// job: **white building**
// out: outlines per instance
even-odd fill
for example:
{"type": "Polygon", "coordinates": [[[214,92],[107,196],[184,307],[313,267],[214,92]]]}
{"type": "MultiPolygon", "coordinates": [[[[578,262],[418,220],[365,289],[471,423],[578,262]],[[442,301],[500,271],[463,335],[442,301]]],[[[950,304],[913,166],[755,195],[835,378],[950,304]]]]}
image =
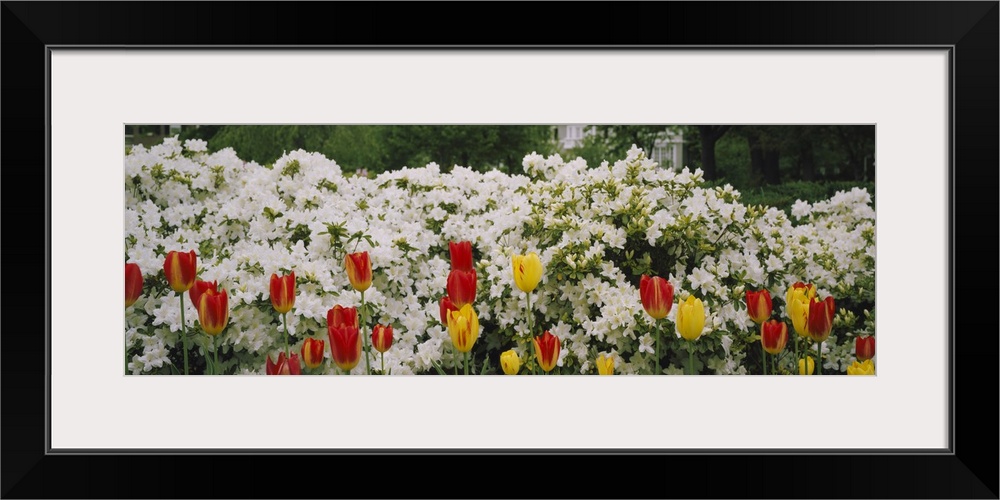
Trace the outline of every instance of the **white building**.
{"type": "MultiPolygon", "coordinates": [[[[684,142],[683,133],[675,133],[670,132],[666,138],[657,141],[652,152],[646,154],[664,168],[674,168],[681,169],[684,165],[684,142]]],[[[593,125],[584,125],[573,124],[569,125],[555,125],[557,142],[561,149],[566,150],[579,146],[584,137],[597,133],[593,125]]]]}

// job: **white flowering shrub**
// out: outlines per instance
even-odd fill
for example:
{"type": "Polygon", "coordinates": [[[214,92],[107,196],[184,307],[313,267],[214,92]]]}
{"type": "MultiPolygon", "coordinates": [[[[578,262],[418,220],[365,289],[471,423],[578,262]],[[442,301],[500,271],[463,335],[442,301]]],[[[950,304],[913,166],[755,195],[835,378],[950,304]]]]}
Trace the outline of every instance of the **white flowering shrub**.
{"type": "MultiPolygon", "coordinates": [[[[592,374],[598,353],[613,356],[616,373],[653,373],[653,328],[661,328],[662,373],[682,373],[688,363],[687,344],[674,330],[675,306],[666,319],[655,323],[643,310],[637,286],[641,274],[664,276],[674,285],[676,303],[693,294],[705,303],[707,321],[702,337],[695,341],[695,369],[700,373],[734,374],[761,373],[759,327],[746,315],[745,290],[768,289],[774,299],[774,318],[787,320],[783,300],[787,288],[797,280],[815,284],[821,297],[833,295],[838,305],[832,335],[824,344],[824,373],[843,373],[854,358],[854,335],[874,333],[874,212],[868,191],[857,189],[814,204],[796,203],[791,218],[775,208],[743,205],[733,187],[703,189],[700,171],[662,169],[634,147],[623,160],[591,168],[581,159],[571,161],[532,154],[523,158],[526,176],[476,172],[457,165],[447,174],[436,164],[382,173],[373,179],[344,175],[336,162],[316,153],[295,150],[267,166],[242,161],[231,148],[209,154],[205,142],[170,139],[149,149],[137,145],[125,156],[125,260],[139,264],[146,282],[141,298],[126,311],[129,369],[133,374],[174,373],[181,357],[180,302],[163,277],[164,256],[172,250],[197,252],[199,280],[217,281],[230,292],[230,324],[217,341],[199,332],[195,307],[185,302],[193,370],[219,344],[223,372],[241,374],[264,373],[266,358],[284,350],[284,331],[269,298],[269,275],[295,271],[298,280],[294,307],[287,317],[294,353],[308,336],[326,340],[326,312],[335,305],[359,306],[361,296],[351,288],[342,263],[347,252],[369,251],[375,278],[365,297],[377,322],[394,326],[394,341],[384,360],[391,374],[437,373],[435,363],[449,373],[462,363],[439,316],[439,300],[446,292],[449,241],[471,240],[478,280],[475,304],[482,330],[472,352],[477,373],[499,373],[499,353],[514,347],[523,356],[532,336],[547,330],[561,339],[558,374],[592,374]],[[543,279],[532,295],[535,332],[527,331],[526,295],[513,284],[511,256],[536,251],[544,266],[543,279]]],[[[797,370],[791,341],[779,363],[785,372],[797,370]]],[[[319,372],[335,373],[329,362],[319,372]]],[[[789,340],[798,339],[789,322],[789,340]]],[[[365,373],[364,362],[352,372],[365,373]]]]}

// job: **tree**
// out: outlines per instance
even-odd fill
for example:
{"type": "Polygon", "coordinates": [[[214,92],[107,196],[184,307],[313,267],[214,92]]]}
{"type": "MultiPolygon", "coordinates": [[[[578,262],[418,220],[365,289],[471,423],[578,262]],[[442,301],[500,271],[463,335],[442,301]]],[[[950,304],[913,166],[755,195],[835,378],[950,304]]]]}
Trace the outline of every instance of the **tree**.
{"type": "Polygon", "coordinates": [[[718,140],[730,129],[730,125],[699,125],[697,128],[699,134],[701,145],[701,156],[702,168],[705,180],[715,180],[717,177],[717,173],[715,153],[715,146],[718,140]]]}

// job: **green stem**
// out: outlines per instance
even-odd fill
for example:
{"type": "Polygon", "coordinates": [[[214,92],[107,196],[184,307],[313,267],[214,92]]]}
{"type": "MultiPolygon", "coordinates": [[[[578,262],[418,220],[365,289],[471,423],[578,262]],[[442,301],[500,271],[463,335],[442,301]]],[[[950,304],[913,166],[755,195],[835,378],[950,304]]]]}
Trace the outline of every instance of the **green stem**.
{"type": "Polygon", "coordinates": [[[799,338],[797,334],[794,338],[793,343],[795,350],[796,364],[794,368],[793,367],[793,371],[797,371],[798,369],[798,361],[801,359],[799,355],[798,344],[799,343],[798,338],[799,338]]]}
{"type": "Polygon", "coordinates": [[[762,363],[763,375],[767,376],[767,364],[768,360],[767,358],[767,354],[764,350],[762,344],[762,363]]]}
{"type": "MultiPolygon", "coordinates": [[[[534,336],[533,327],[533,320],[531,310],[530,292],[526,292],[527,319],[529,331],[527,352],[530,353],[532,350],[532,344],[531,340],[534,336]]],[[[537,368],[538,361],[536,358],[532,364],[532,375],[537,374],[536,368],[537,368]]],[[[526,356],[526,362],[528,357],[526,356]]]]}
{"type": "Polygon", "coordinates": [[[282,318],[284,330],[285,343],[286,349],[286,359],[290,359],[289,339],[289,335],[287,325],[287,312],[282,314],[282,318]]]}
{"type": "Polygon", "coordinates": [[[693,362],[694,358],[693,353],[694,355],[693,348],[693,341],[689,341],[688,343],[689,349],[689,367],[690,375],[694,375],[694,364],[693,362]]]}
{"type": "Polygon", "coordinates": [[[381,374],[385,375],[384,360],[384,353],[381,353],[381,357],[380,355],[381,361],[381,374]]]}
{"type": "MultiPolygon", "coordinates": [[[[368,340],[368,336],[363,333],[365,330],[359,325],[360,334],[362,335],[365,353],[366,367],[366,374],[371,375],[370,360],[370,349],[368,340]]],[[[362,317],[364,322],[367,323],[367,314],[364,291],[361,292],[362,312],[362,317]]]]}
{"type": "Polygon", "coordinates": [[[817,375],[822,375],[822,356],[821,352],[822,342],[817,342],[817,354],[816,371],[817,375]]]}
{"type": "Polygon", "coordinates": [[[465,375],[469,375],[469,352],[465,352],[467,353],[464,353],[464,373],[465,375]]]}
{"type": "Polygon", "coordinates": [[[215,363],[216,375],[220,374],[218,357],[219,347],[213,339],[213,346],[215,347],[215,351],[214,355],[215,363]]]}
{"type": "Polygon", "coordinates": [[[654,323],[654,370],[653,374],[656,375],[660,374],[660,368],[659,345],[659,322],[654,323]]]}
{"type": "Polygon", "coordinates": [[[180,311],[182,326],[182,339],[184,355],[184,374],[188,375],[189,371],[188,354],[188,345],[186,331],[186,325],[184,315],[184,294],[182,291],[180,294],[180,311]]]}

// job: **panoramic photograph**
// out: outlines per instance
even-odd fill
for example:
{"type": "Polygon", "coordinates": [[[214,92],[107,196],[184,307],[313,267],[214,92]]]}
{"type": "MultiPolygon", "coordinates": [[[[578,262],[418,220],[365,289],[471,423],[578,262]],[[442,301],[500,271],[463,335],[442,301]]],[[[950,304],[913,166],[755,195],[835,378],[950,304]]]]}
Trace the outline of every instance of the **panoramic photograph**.
{"type": "Polygon", "coordinates": [[[124,127],[125,302],[122,365],[124,375],[810,375],[875,375],[875,125],[643,125],[559,124],[503,125],[309,125],[129,124],[124,127]]]}

